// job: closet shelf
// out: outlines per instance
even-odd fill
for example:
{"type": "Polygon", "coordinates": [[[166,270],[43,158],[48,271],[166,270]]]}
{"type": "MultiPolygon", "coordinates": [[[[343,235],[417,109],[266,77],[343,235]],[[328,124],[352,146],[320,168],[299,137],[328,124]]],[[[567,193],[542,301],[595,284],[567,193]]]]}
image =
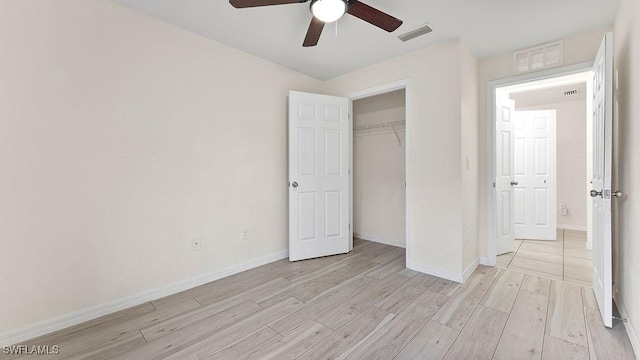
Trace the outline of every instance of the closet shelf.
{"type": "Polygon", "coordinates": [[[405,123],[404,119],[403,121],[388,122],[377,124],[368,125],[357,127],[354,128],[354,131],[367,131],[376,130],[395,129],[404,127],[405,123]]]}
{"type": "Polygon", "coordinates": [[[389,133],[393,133],[398,141],[398,145],[401,146],[401,140],[397,132],[399,130],[404,130],[406,122],[403,119],[402,121],[388,122],[357,127],[354,128],[354,135],[358,136],[389,133]]]}

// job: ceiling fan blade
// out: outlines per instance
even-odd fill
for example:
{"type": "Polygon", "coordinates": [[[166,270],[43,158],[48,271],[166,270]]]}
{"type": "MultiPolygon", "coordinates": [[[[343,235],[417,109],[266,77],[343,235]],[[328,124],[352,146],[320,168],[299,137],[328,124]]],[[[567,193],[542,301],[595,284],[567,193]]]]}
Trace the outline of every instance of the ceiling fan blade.
{"type": "Polygon", "coordinates": [[[361,2],[356,0],[350,0],[349,2],[348,13],[363,20],[388,32],[392,32],[402,25],[403,21],[383,12],[361,2]]]}
{"type": "Polygon", "coordinates": [[[325,23],[313,17],[310,24],[305,38],[303,43],[303,47],[311,47],[317,45],[321,34],[324,27],[325,23]]]}
{"type": "Polygon", "coordinates": [[[230,4],[236,8],[241,8],[256,7],[265,6],[286,4],[299,3],[303,3],[309,1],[307,0],[249,0],[229,0],[230,4]]]}

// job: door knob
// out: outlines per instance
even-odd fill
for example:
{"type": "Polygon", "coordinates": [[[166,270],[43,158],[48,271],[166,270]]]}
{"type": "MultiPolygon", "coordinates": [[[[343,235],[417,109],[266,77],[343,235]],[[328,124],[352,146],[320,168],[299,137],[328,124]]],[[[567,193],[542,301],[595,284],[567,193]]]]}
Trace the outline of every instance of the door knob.
{"type": "Polygon", "coordinates": [[[511,186],[517,186],[519,183],[515,181],[511,181],[511,186]]]}
{"type": "Polygon", "coordinates": [[[293,188],[297,188],[298,187],[298,183],[297,182],[293,182],[292,185],[293,188]]]}
{"type": "Polygon", "coordinates": [[[602,197],[602,191],[591,190],[590,192],[590,196],[595,198],[595,197],[599,196],[602,197]]]}
{"type": "Polygon", "coordinates": [[[615,196],[617,198],[621,198],[625,195],[624,194],[622,191],[618,190],[614,192],[613,191],[612,196],[615,196]]]}

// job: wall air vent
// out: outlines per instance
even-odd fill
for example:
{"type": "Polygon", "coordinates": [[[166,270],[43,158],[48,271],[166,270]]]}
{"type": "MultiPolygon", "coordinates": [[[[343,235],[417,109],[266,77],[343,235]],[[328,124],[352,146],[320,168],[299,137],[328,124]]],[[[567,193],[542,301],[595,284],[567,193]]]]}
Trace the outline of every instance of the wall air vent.
{"type": "Polygon", "coordinates": [[[401,35],[397,36],[399,37],[397,38],[404,42],[415,38],[424,35],[433,31],[433,27],[431,23],[426,23],[418,28],[401,35]]]}
{"type": "Polygon", "coordinates": [[[563,40],[534,47],[518,51],[513,54],[513,73],[518,74],[541,70],[549,68],[556,67],[563,65],[563,40]]]}
{"type": "Polygon", "coordinates": [[[564,96],[568,96],[575,95],[579,94],[579,90],[577,89],[572,89],[574,90],[564,91],[564,96]]]}

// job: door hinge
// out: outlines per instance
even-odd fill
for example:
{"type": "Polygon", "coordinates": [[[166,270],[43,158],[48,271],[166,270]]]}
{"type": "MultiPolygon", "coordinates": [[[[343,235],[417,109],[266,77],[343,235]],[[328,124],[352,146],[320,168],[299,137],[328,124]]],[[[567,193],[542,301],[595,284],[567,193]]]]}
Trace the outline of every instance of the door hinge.
{"type": "Polygon", "coordinates": [[[349,176],[351,173],[349,168],[348,171],[349,176]]]}
{"type": "Polygon", "coordinates": [[[493,183],[493,188],[497,187],[496,186],[496,184],[494,181],[493,183]]]}

